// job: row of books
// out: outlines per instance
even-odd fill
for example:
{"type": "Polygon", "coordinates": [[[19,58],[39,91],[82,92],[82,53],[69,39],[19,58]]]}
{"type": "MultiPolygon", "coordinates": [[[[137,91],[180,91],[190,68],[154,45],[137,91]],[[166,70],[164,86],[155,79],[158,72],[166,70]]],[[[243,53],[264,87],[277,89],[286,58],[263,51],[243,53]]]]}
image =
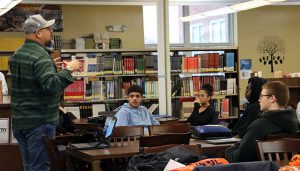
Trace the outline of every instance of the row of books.
{"type": "Polygon", "coordinates": [[[197,96],[203,84],[210,84],[212,85],[214,90],[214,94],[219,95],[233,95],[237,94],[237,89],[236,78],[228,78],[221,76],[205,76],[201,77],[191,77],[183,78],[182,80],[182,84],[181,95],[184,96],[197,96]]]}
{"type": "Polygon", "coordinates": [[[198,54],[192,57],[188,56],[189,57],[182,57],[182,72],[185,73],[209,72],[216,72],[231,71],[235,71],[235,54],[230,52],[231,53],[218,54],[220,53],[208,53],[198,54]]]}
{"type": "Polygon", "coordinates": [[[144,90],[144,97],[149,98],[157,97],[158,93],[158,85],[157,81],[153,81],[145,80],[141,78],[136,78],[129,81],[123,81],[119,79],[104,80],[85,78],[80,80],[77,80],[66,88],[64,94],[64,100],[68,102],[69,101],[83,101],[96,100],[119,99],[125,99],[128,88],[132,85],[140,85],[144,90]]]}
{"type": "Polygon", "coordinates": [[[212,100],[211,105],[216,111],[219,111],[219,118],[237,117],[238,117],[238,107],[235,107],[233,103],[233,99],[231,98],[225,98],[223,99],[216,99],[212,100]]]}
{"type": "Polygon", "coordinates": [[[115,74],[113,75],[118,75],[125,74],[123,75],[132,74],[146,74],[157,73],[157,55],[143,55],[123,56],[120,54],[113,54],[107,55],[99,53],[77,53],[76,55],[66,54],[62,54],[62,59],[67,61],[71,60],[76,59],[80,61],[82,67],[80,71],[75,75],[110,75],[115,74]]]}
{"type": "MultiPolygon", "coordinates": [[[[144,54],[140,55],[124,55],[117,53],[110,53],[109,55],[102,53],[77,53],[76,55],[66,54],[62,54],[62,59],[65,60],[77,59],[80,60],[82,66],[83,66],[79,73],[83,75],[89,74],[100,75],[106,75],[113,74],[118,75],[125,74],[138,74],[157,73],[158,66],[157,55],[148,55],[144,54]]],[[[235,54],[230,52],[231,53],[218,54],[220,53],[210,53],[198,54],[192,57],[186,56],[171,56],[171,71],[176,72],[190,73],[205,72],[213,72],[234,71],[236,70],[235,65],[235,54]]]]}

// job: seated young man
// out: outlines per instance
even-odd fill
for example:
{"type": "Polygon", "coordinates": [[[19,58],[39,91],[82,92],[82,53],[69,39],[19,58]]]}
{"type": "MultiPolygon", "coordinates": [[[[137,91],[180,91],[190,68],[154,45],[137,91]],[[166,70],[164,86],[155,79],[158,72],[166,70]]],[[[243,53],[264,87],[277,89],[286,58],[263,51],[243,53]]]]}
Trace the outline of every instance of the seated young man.
{"type": "Polygon", "coordinates": [[[143,98],[143,88],[137,85],[134,85],[128,88],[127,96],[128,102],[129,103],[124,103],[119,109],[115,116],[116,116],[117,120],[116,126],[134,126],[139,125],[143,126],[154,125],[160,125],[159,121],[156,120],[146,107],[142,106],[140,106],[140,104],[143,98]]]}
{"type": "Polygon", "coordinates": [[[229,148],[225,152],[225,157],[228,161],[233,162],[241,162],[254,161],[258,160],[256,151],[256,147],[255,140],[264,140],[268,134],[289,133],[295,133],[298,129],[298,122],[296,114],[294,110],[286,107],[289,100],[289,91],[287,86],[283,83],[279,81],[270,81],[262,86],[262,90],[259,99],[260,105],[260,109],[262,113],[259,118],[249,125],[247,129],[245,134],[240,142],[229,148]]]}

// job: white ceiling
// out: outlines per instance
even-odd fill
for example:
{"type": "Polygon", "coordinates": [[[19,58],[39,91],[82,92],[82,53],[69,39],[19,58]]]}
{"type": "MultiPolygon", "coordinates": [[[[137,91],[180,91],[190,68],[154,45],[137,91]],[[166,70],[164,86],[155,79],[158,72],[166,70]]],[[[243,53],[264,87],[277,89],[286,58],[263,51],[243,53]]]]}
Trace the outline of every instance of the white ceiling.
{"type": "MultiPolygon", "coordinates": [[[[154,5],[156,1],[157,0],[23,0],[22,3],[41,4],[60,4],[89,5],[154,5]]],[[[172,5],[188,5],[209,4],[216,3],[220,4],[221,3],[225,5],[230,5],[246,1],[248,0],[169,0],[169,4],[172,5]]],[[[277,4],[281,5],[300,5],[300,0],[287,0],[287,1],[280,3],[277,4]]]]}

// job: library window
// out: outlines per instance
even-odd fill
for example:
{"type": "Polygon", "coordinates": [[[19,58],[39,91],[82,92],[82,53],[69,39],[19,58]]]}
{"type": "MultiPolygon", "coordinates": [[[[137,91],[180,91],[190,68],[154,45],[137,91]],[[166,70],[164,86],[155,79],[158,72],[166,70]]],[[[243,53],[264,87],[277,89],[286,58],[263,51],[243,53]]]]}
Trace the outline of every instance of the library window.
{"type": "Polygon", "coordinates": [[[190,33],[190,37],[191,43],[204,43],[205,41],[204,25],[202,24],[193,24],[192,26],[191,24],[190,33]]]}
{"type": "MultiPolygon", "coordinates": [[[[231,33],[232,29],[231,30],[232,23],[231,25],[232,19],[231,21],[232,14],[226,15],[216,16],[190,21],[190,43],[195,43],[216,44],[232,44],[232,42],[229,42],[231,34],[232,36],[233,34],[231,33]],[[201,36],[199,42],[194,42],[194,40],[198,40],[198,37],[195,38],[194,36],[199,36],[199,34],[194,34],[193,31],[197,29],[192,28],[198,24],[202,25],[201,26],[201,30],[196,30],[201,32],[201,36]]],[[[194,6],[189,6],[189,15],[193,15],[223,7],[222,5],[216,4],[210,4],[206,5],[194,6]]]]}
{"type": "Polygon", "coordinates": [[[226,42],[225,27],[225,19],[219,19],[211,21],[210,22],[210,42],[213,43],[222,43],[226,42]]]}
{"type": "MultiPolygon", "coordinates": [[[[193,15],[223,7],[223,5],[217,4],[202,4],[204,5],[182,6],[169,6],[169,32],[170,42],[171,46],[176,46],[186,44],[201,44],[232,45],[233,35],[233,14],[230,14],[218,16],[195,20],[189,22],[183,23],[180,19],[183,15],[185,10],[187,10],[189,15],[193,15]],[[189,42],[184,42],[184,40],[189,40],[189,42]],[[188,28],[188,30],[184,30],[184,28],[188,28]],[[185,39],[185,37],[189,37],[189,39],[185,39]]],[[[156,6],[143,6],[144,37],[144,44],[147,46],[151,46],[157,44],[157,25],[156,6]]]]}
{"type": "MultiPolygon", "coordinates": [[[[170,43],[173,44],[182,44],[184,43],[183,30],[183,22],[178,19],[182,17],[182,6],[170,6],[169,9],[169,31],[170,43]]],[[[157,44],[157,23],[156,6],[143,6],[143,14],[144,34],[144,43],[147,44],[157,44]]]]}

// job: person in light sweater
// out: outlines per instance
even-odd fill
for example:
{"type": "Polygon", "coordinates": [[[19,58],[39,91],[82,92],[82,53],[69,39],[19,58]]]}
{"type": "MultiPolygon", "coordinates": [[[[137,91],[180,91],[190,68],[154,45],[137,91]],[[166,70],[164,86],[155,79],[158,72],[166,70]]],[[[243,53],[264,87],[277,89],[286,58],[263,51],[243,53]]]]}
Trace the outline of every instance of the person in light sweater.
{"type": "Polygon", "coordinates": [[[156,125],[160,125],[159,121],[156,120],[146,107],[140,105],[143,98],[143,88],[137,85],[132,85],[134,86],[129,87],[127,93],[127,97],[128,103],[124,103],[123,105],[116,109],[118,111],[115,116],[116,116],[117,120],[116,126],[137,126],[137,125],[141,126],[156,125]]]}
{"type": "Polygon", "coordinates": [[[0,92],[1,90],[3,95],[8,95],[8,89],[5,78],[4,74],[0,72],[0,78],[2,90],[0,88],[0,92]]]}

